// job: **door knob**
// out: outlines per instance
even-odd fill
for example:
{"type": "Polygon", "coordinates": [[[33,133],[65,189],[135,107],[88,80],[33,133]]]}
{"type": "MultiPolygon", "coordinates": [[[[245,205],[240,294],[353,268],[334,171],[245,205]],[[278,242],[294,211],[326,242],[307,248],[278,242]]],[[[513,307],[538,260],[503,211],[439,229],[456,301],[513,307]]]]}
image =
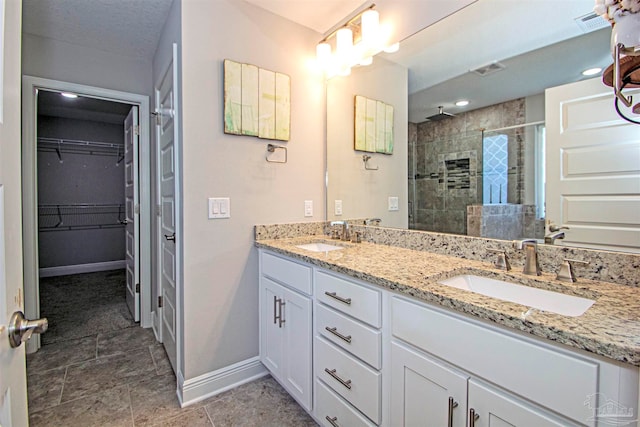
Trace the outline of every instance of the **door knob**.
{"type": "Polygon", "coordinates": [[[164,235],[165,239],[169,241],[174,241],[175,243],[175,232],[170,235],[166,234],[164,235]]]}
{"type": "Polygon", "coordinates": [[[43,318],[35,320],[30,320],[26,319],[21,311],[15,311],[12,316],[9,323],[8,331],[10,346],[14,348],[18,347],[21,343],[29,340],[34,332],[38,334],[43,333],[48,329],[48,322],[47,318],[43,318]]]}

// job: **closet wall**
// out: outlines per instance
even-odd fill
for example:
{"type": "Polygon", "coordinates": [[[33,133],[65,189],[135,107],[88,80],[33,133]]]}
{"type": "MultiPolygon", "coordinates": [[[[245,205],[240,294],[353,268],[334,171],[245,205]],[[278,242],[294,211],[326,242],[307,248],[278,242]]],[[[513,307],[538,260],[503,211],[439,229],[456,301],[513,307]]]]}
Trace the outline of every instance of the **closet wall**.
{"type": "Polygon", "coordinates": [[[113,268],[124,268],[125,250],[125,230],[120,221],[124,219],[124,166],[123,155],[124,125],[47,116],[38,116],[38,154],[39,262],[41,276],[46,276],[103,270],[107,264],[113,268]],[[79,145],[78,140],[87,142],[79,145]]]}

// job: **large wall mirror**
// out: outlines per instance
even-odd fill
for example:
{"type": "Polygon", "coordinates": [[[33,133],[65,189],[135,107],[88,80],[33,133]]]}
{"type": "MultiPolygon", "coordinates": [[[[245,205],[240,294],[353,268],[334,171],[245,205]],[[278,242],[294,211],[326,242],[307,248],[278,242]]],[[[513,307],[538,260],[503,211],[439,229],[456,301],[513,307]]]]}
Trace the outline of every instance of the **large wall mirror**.
{"type": "Polygon", "coordinates": [[[545,221],[545,89],[588,79],[601,79],[600,73],[587,77],[581,73],[590,68],[606,68],[611,62],[610,43],[611,27],[593,12],[593,0],[500,2],[480,0],[402,41],[399,53],[376,57],[373,66],[356,68],[350,76],[333,78],[327,82],[327,212],[329,220],[379,218],[382,226],[489,237],[502,239],[547,238],[547,243],[564,244],[551,234],[545,221]],[[354,95],[360,95],[393,105],[395,109],[394,154],[370,154],[354,150],[353,140],[354,95]],[[469,100],[468,106],[456,106],[461,100],[469,100]]]}

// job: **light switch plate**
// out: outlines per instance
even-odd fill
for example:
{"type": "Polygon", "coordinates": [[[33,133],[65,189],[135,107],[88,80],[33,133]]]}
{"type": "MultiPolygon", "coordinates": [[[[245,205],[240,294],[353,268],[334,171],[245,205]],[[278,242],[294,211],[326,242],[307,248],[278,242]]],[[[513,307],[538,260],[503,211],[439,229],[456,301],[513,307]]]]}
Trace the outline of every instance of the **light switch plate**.
{"type": "Polygon", "coordinates": [[[391,211],[398,211],[399,209],[399,198],[397,197],[389,197],[388,200],[388,210],[391,211]]]}
{"type": "Polygon", "coordinates": [[[342,200],[335,200],[334,203],[334,214],[337,215],[342,215],[342,200]]]}
{"type": "Polygon", "coordinates": [[[313,201],[311,200],[305,200],[304,205],[304,216],[307,217],[312,217],[313,215],[313,201]]]}
{"type": "Polygon", "coordinates": [[[230,198],[208,198],[208,218],[213,219],[230,218],[230,198]]]}

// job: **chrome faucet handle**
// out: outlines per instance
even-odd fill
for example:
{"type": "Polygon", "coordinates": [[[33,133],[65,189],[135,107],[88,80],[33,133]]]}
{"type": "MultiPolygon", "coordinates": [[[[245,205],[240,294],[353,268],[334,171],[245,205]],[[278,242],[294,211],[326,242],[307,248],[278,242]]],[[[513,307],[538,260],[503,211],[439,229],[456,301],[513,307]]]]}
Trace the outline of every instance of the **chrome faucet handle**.
{"type": "Polygon", "coordinates": [[[496,268],[507,271],[511,271],[511,267],[505,250],[496,249],[488,248],[487,251],[493,253],[497,253],[498,255],[493,264],[496,268]]]}
{"type": "Polygon", "coordinates": [[[537,240],[533,239],[529,239],[521,241],[521,247],[525,254],[525,261],[523,270],[523,274],[541,276],[541,271],[538,258],[537,249],[537,240]]]}
{"type": "Polygon", "coordinates": [[[580,260],[568,259],[565,258],[557,274],[556,279],[561,281],[572,282],[576,282],[577,280],[574,271],[574,265],[580,265],[584,266],[589,265],[589,262],[580,260]]]}
{"type": "Polygon", "coordinates": [[[571,228],[564,226],[560,226],[560,227],[553,223],[550,223],[548,228],[551,233],[556,232],[565,229],[567,230],[571,228]]]}

